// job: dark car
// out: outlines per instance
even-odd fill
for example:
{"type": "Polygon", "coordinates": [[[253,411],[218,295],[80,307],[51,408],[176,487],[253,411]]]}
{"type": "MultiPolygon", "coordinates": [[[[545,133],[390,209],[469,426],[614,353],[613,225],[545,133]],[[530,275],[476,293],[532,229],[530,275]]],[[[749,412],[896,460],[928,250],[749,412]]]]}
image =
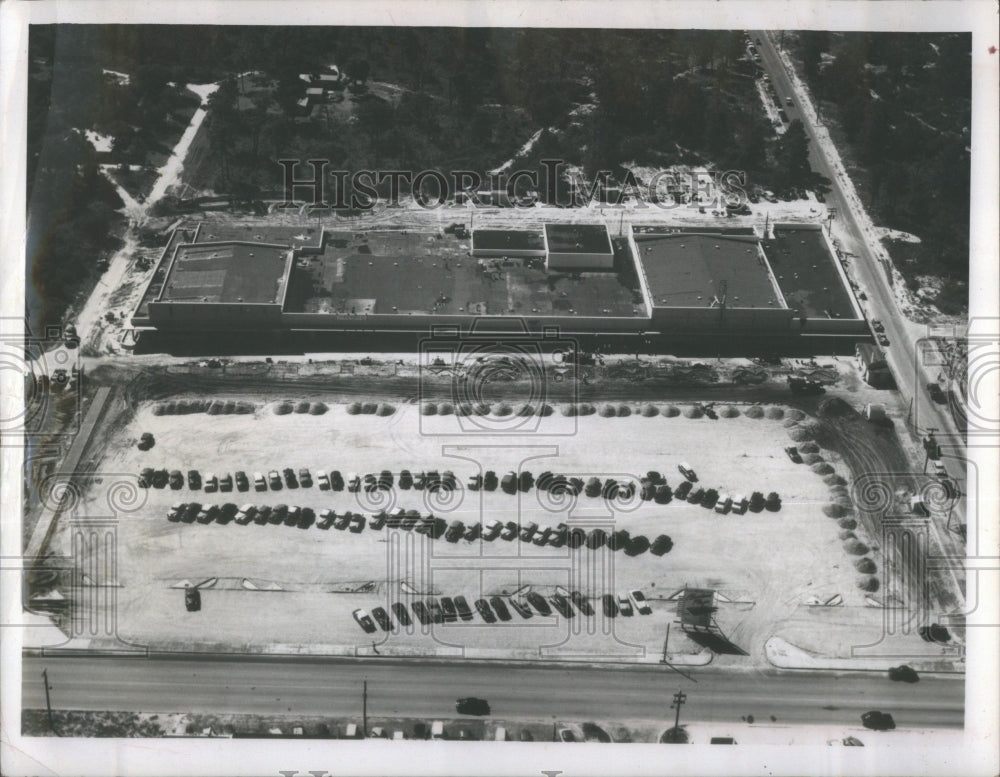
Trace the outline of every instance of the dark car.
{"type": "Polygon", "coordinates": [[[890,342],[885,334],[880,333],[877,335],[877,339],[880,346],[884,347],[888,347],[890,344],[890,342]]]}
{"type": "Polygon", "coordinates": [[[939,384],[935,382],[927,383],[927,390],[929,395],[934,402],[940,404],[946,403],[947,399],[939,384]]]}
{"type": "Polygon", "coordinates": [[[294,471],[292,468],[284,468],[282,473],[284,478],[285,483],[288,488],[297,488],[299,484],[294,471]]]}
{"type": "Polygon", "coordinates": [[[353,515],[348,511],[341,515],[338,515],[333,524],[333,527],[338,530],[345,530],[348,526],[353,515]]]}
{"type": "Polygon", "coordinates": [[[475,541],[480,538],[482,530],[482,524],[478,522],[477,523],[467,528],[463,536],[463,540],[471,542],[475,541]]]}
{"type": "Polygon", "coordinates": [[[227,473],[220,477],[218,483],[220,492],[229,492],[233,490],[233,476],[227,473]]]}
{"type": "Polygon", "coordinates": [[[502,598],[498,596],[492,596],[489,601],[500,620],[505,622],[510,621],[512,617],[502,598]]]}
{"type": "Polygon", "coordinates": [[[919,677],[916,671],[911,667],[907,665],[899,665],[901,666],[891,667],[888,672],[890,680],[908,683],[915,683],[919,681],[919,677]]]}
{"type": "Polygon", "coordinates": [[[485,622],[491,624],[496,623],[496,618],[490,607],[489,603],[484,599],[477,599],[475,603],[476,608],[485,622]]]}
{"type": "Polygon", "coordinates": [[[895,729],[895,724],[891,714],[873,710],[865,713],[861,716],[862,723],[866,728],[877,731],[886,731],[895,729]]]}
{"type": "Polygon", "coordinates": [[[316,513],[312,508],[304,507],[301,512],[297,526],[301,529],[309,529],[316,521],[316,513]]]}
{"type": "Polygon", "coordinates": [[[500,534],[500,538],[506,541],[512,541],[518,534],[519,527],[517,523],[509,520],[500,534]]]}
{"type": "Polygon", "coordinates": [[[589,617],[593,615],[594,611],[587,597],[579,591],[573,591],[570,596],[570,598],[573,603],[580,611],[584,615],[589,617]]]}
{"type": "Polygon", "coordinates": [[[259,505],[253,520],[256,525],[265,525],[268,523],[272,510],[271,506],[265,505],[259,505]]]}
{"type": "Polygon", "coordinates": [[[549,598],[553,606],[563,617],[568,618],[574,617],[575,614],[568,599],[557,593],[549,598]]]}
{"type": "Polygon", "coordinates": [[[553,613],[549,604],[543,596],[536,592],[530,592],[526,597],[528,601],[538,612],[541,616],[548,616],[553,613]]]}
{"type": "Polygon", "coordinates": [[[316,524],[317,529],[328,530],[332,525],[336,518],[336,513],[328,508],[321,509],[316,524]]]}
{"type": "Polygon", "coordinates": [[[458,617],[457,609],[452,598],[448,597],[442,597],[440,601],[441,607],[444,614],[444,618],[446,622],[453,622],[457,621],[458,617]]]}
{"type": "Polygon", "coordinates": [[[432,618],[422,601],[416,601],[412,603],[413,611],[420,623],[424,625],[431,623],[432,618]]]}
{"type": "Polygon", "coordinates": [[[249,490],[250,485],[248,477],[244,471],[237,471],[235,474],[235,485],[237,490],[241,492],[245,492],[249,490]]]}
{"type": "Polygon", "coordinates": [[[884,333],[884,326],[882,322],[878,319],[872,319],[871,324],[876,333],[884,333]]]}
{"type": "Polygon", "coordinates": [[[392,631],[392,623],[388,614],[384,608],[380,607],[374,607],[371,613],[375,620],[382,629],[384,631],[392,631]]]}
{"type": "Polygon", "coordinates": [[[455,520],[449,527],[445,534],[446,541],[453,543],[457,542],[464,536],[465,526],[460,520],[455,520]]]}
{"type": "Polygon", "coordinates": [[[366,525],[366,518],[363,514],[352,514],[349,530],[352,533],[361,533],[364,529],[366,525]]]}
{"type": "Polygon", "coordinates": [[[517,612],[523,619],[530,619],[534,615],[533,611],[527,606],[521,602],[511,597],[512,598],[508,598],[508,602],[511,608],[517,612]]]}
{"type": "Polygon", "coordinates": [[[425,602],[428,611],[434,623],[440,624],[445,622],[445,614],[438,599],[434,597],[429,597],[425,602]]]}
{"type": "Polygon", "coordinates": [[[680,500],[685,500],[690,492],[693,486],[692,482],[684,479],[677,487],[674,492],[674,497],[680,500]]]}
{"type": "Polygon", "coordinates": [[[197,490],[201,488],[201,477],[198,470],[190,469],[187,473],[188,486],[190,489],[197,490]]]}
{"type": "Polygon", "coordinates": [[[456,702],[456,711],[460,714],[485,716],[490,714],[490,705],[486,700],[473,697],[460,698],[456,702]]]}
{"type": "Polygon", "coordinates": [[[344,481],[341,473],[337,470],[332,470],[329,475],[331,490],[336,491],[342,491],[344,488],[344,481]]]}
{"type": "Polygon", "coordinates": [[[602,596],[602,606],[603,612],[606,617],[615,617],[618,613],[618,605],[614,596],[610,594],[606,594],[602,596]]]}
{"type": "Polygon", "coordinates": [[[407,627],[411,625],[412,621],[404,604],[400,602],[396,602],[392,604],[391,609],[397,620],[402,626],[407,627]]]}
{"type": "Polygon", "coordinates": [[[464,596],[459,595],[454,598],[454,603],[458,614],[462,621],[467,621],[472,620],[474,616],[468,603],[464,596]]]}
{"type": "Polygon", "coordinates": [[[312,479],[310,471],[306,468],[300,468],[298,472],[298,478],[300,486],[304,488],[312,487],[312,479]]]}
{"type": "Polygon", "coordinates": [[[200,592],[197,588],[191,587],[185,587],[185,604],[187,611],[192,612],[199,611],[201,608],[201,601],[200,592]]]}
{"type": "Polygon", "coordinates": [[[170,488],[176,490],[184,486],[184,479],[182,473],[178,470],[174,470],[169,473],[169,482],[170,488]]]}
{"type": "Polygon", "coordinates": [[[789,446],[784,449],[786,453],[792,462],[798,464],[802,463],[802,459],[800,455],[796,446],[789,446]]]}

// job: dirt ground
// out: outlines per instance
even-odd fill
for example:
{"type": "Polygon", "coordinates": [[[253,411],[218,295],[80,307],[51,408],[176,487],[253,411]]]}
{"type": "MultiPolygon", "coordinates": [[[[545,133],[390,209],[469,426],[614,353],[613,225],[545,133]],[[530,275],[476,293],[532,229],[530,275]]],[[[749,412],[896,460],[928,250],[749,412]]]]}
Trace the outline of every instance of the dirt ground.
{"type": "MultiPolygon", "coordinates": [[[[779,492],[781,511],[723,515],[677,500],[663,506],[637,500],[613,510],[601,499],[580,495],[575,505],[559,504],[534,489],[518,495],[461,490],[448,502],[426,492],[394,490],[383,497],[308,489],[221,494],[165,489],[140,490],[117,525],[117,628],[127,641],[164,647],[205,645],[225,650],[417,655],[421,654],[659,660],[668,623],[676,619],[676,602],[669,597],[685,586],[715,588],[722,596],[716,618],[725,633],[751,657],[719,656],[714,660],[763,663],[763,644],[811,598],[839,595],[857,616],[835,626],[850,632],[827,643],[831,646],[867,641],[881,626],[880,610],[866,606],[849,556],[842,550],[836,523],[821,512],[829,491],[820,476],[789,460],[782,449],[790,443],[783,421],[741,417],[720,420],[633,416],[622,418],[550,416],[534,434],[463,433],[455,416],[423,417],[415,404],[403,404],[392,416],[350,415],[344,405],[331,404],[325,415],[274,415],[271,405],[259,404],[254,415],[155,415],[151,402],[140,406],[132,422],[110,436],[96,472],[131,477],[144,467],[252,474],[285,467],[368,472],[451,468],[462,482],[480,469],[552,471],[584,477],[640,477],[653,468],[665,474],[671,486],[679,485],[678,462],[688,461],[704,486],[732,493],[779,492]],[[670,535],[675,545],[669,554],[628,557],[621,551],[538,547],[520,542],[444,542],[405,532],[302,529],[271,525],[172,523],[165,517],[170,504],[189,501],[294,505],[371,513],[383,508],[412,508],[469,524],[484,520],[536,522],[543,527],[574,521],[586,527],[625,528],[633,535],[670,535]],[[479,619],[404,632],[364,634],[350,612],[408,600],[408,591],[477,598],[527,586],[549,595],[560,587],[596,595],[642,588],[654,609],[652,616],[520,619],[488,626],[479,619]],[[184,611],[182,586],[216,578],[203,588],[201,612],[184,611]],[[157,444],[141,453],[135,445],[142,432],[152,432],[157,444]]],[[[111,476],[85,493],[79,513],[106,516],[111,476]]],[[[667,650],[673,656],[696,654],[702,649],[674,627],[667,650]]],[[[60,534],[63,552],[71,552],[70,533],[64,525],[60,534]]]]}

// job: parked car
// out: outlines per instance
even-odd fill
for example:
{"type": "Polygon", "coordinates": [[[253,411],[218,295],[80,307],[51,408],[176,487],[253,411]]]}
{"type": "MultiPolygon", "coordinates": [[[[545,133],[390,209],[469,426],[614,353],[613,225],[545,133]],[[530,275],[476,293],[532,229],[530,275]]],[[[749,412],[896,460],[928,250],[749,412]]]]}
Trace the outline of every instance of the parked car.
{"type": "Polygon", "coordinates": [[[637,613],[641,615],[650,615],[652,611],[642,591],[638,589],[633,589],[628,592],[628,596],[637,613]]]}
{"type": "Polygon", "coordinates": [[[559,741],[566,743],[572,743],[578,741],[573,731],[567,728],[562,728],[558,730],[559,741]]]}
{"type": "Polygon", "coordinates": [[[566,543],[569,529],[565,523],[560,523],[554,530],[548,541],[549,546],[558,548],[563,547],[566,543]]]}
{"type": "Polygon", "coordinates": [[[542,617],[552,615],[552,610],[549,604],[543,596],[536,592],[531,592],[526,595],[527,600],[538,612],[542,617]]]}
{"type": "Polygon", "coordinates": [[[587,597],[579,591],[573,591],[570,595],[570,599],[583,615],[588,617],[594,615],[594,611],[587,597]]]}
{"type": "Polygon", "coordinates": [[[474,616],[468,603],[464,596],[459,595],[459,596],[454,597],[454,602],[457,613],[462,621],[468,621],[472,620],[474,616]]]}
{"type": "Polygon", "coordinates": [[[547,527],[535,535],[532,541],[534,545],[541,547],[547,545],[551,536],[554,532],[554,528],[547,527]]]}
{"type": "Polygon", "coordinates": [[[345,512],[344,514],[338,515],[333,524],[334,529],[342,531],[347,529],[353,515],[349,512],[345,512]]]}
{"type": "Polygon", "coordinates": [[[688,480],[683,480],[677,487],[674,492],[674,497],[680,500],[686,500],[693,486],[692,482],[688,480]]]}
{"type": "Polygon", "coordinates": [[[610,594],[604,594],[602,597],[602,606],[603,612],[606,617],[615,617],[618,613],[618,607],[614,596],[610,594]]]}
{"type": "Polygon", "coordinates": [[[297,506],[290,506],[285,515],[283,522],[285,526],[293,527],[297,525],[299,521],[301,513],[301,509],[297,506]]]}
{"type": "Polygon", "coordinates": [[[360,627],[368,634],[375,633],[376,627],[372,619],[364,609],[358,608],[353,611],[352,615],[360,627]]]}
{"type": "Polygon", "coordinates": [[[927,391],[933,402],[940,404],[945,404],[947,401],[946,396],[938,383],[934,382],[927,383],[927,391]]]}
{"type": "Polygon", "coordinates": [[[347,477],[347,490],[351,493],[358,493],[361,488],[361,477],[355,473],[349,473],[347,477]]]}
{"type": "Polygon", "coordinates": [[[864,713],[861,717],[862,722],[865,728],[877,731],[886,731],[895,729],[895,724],[891,714],[875,710],[864,713]]]}
{"type": "Polygon", "coordinates": [[[186,610],[190,612],[200,611],[201,607],[201,599],[199,589],[188,585],[185,589],[185,602],[186,610]]]}
{"type": "Polygon", "coordinates": [[[319,514],[318,514],[316,526],[322,530],[328,530],[333,524],[333,523],[336,518],[336,514],[331,510],[326,508],[320,510],[319,514]]]}
{"type": "Polygon", "coordinates": [[[317,485],[320,490],[330,490],[330,480],[328,474],[324,472],[320,472],[317,477],[317,485]]]}
{"type": "Polygon", "coordinates": [[[201,488],[202,482],[199,471],[191,468],[187,473],[188,487],[193,490],[198,490],[201,488]]]}
{"type": "Polygon", "coordinates": [[[876,333],[884,333],[885,329],[883,323],[878,319],[872,319],[871,322],[872,327],[876,333]]]}
{"type": "Polygon", "coordinates": [[[287,467],[282,470],[282,473],[285,485],[289,488],[298,488],[299,484],[294,469],[290,467],[287,467]]]}
{"type": "Polygon", "coordinates": [[[445,614],[438,599],[434,597],[430,597],[425,600],[426,606],[433,622],[437,624],[444,623],[445,621],[445,614]]]}
{"type": "Polygon", "coordinates": [[[692,482],[697,482],[698,478],[695,472],[691,466],[685,462],[681,462],[678,466],[679,472],[688,480],[692,482]]]}
{"type": "Polygon", "coordinates": [[[800,455],[796,446],[789,446],[784,448],[784,450],[792,462],[798,464],[802,464],[802,459],[800,455]]]}
{"type": "Polygon", "coordinates": [[[617,602],[620,614],[627,617],[633,616],[634,612],[630,600],[627,594],[619,594],[617,598],[617,602]]]}
{"type": "Polygon", "coordinates": [[[235,474],[235,486],[238,491],[243,492],[248,491],[250,486],[248,477],[244,471],[237,471],[235,474]]]}
{"type": "Polygon", "coordinates": [[[895,667],[891,667],[888,671],[890,680],[908,683],[916,683],[919,679],[917,672],[911,667],[905,664],[895,667]]]}
{"type": "Polygon", "coordinates": [[[219,490],[223,492],[229,492],[233,490],[233,478],[231,474],[227,473],[220,477],[218,482],[219,490]]]}
{"type": "Polygon", "coordinates": [[[256,525],[266,525],[269,521],[272,509],[269,505],[258,505],[256,509],[256,513],[253,520],[256,525]]]}
{"type": "Polygon", "coordinates": [[[478,522],[467,528],[463,536],[463,540],[470,542],[476,541],[480,538],[482,530],[482,524],[478,522]]]}
{"type": "Polygon", "coordinates": [[[538,529],[538,524],[535,522],[531,522],[521,528],[519,537],[522,542],[530,542],[538,529]]]}
{"type": "Polygon", "coordinates": [[[496,617],[492,611],[488,602],[484,599],[481,598],[476,600],[475,605],[476,608],[485,622],[489,624],[492,624],[496,622],[496,617]]]}
{"type": "Polygon", "coordinates": [[[759,512],[764,508],[765,502],[763,493],[758,491],[754,491],[751,496],[749,502],[749,510],[753,512],[759,512]]]}
{"type": "Polygon", "coordinates": [[[405,605],[399,601],[392,604],[391,609],[397,620],[403,627],[407,627],[411,625],[412,621],[405,605]]]}
{"type": "Polygon", "coordinates": [[[432,619],[430,614],[422,601],[416,601],[412,603],[413,611],[420,623],[424,625],[431,623],[432,619]]]}
{"type": "Polygon", "coordinates": [[[453,600],[451,597],[442,597],[439,603],[444,614],[444,618],[446,622],[453,622],[457,621],[458,617],[457,609],[453,600]]]}
{"type": "Polygon", "coordinates": [[[201,503],[193,502],[192,503],[188,503],[181,518],[182,521],[186,523],[193,523],[196,519],[197,515],[201,512],[202,507],[201,503]]]}
{"type": "Polygon", "coordinates": [[[693,489],[688,496],[686,501],[691,504],[699,504],[703,499],[705,495],[705,489],[700,487],[699,488],[693,489]]]}
{"type": "Polygon", "coordinates": [[[382,630],[387,632],[393,630],[393,625],[389,616],[385,609],[381,607],[375,607],[372,611],[372,615],[382,630]]]}
{"type": "Polygon", "coordinates": [[[299,528],[304,530],[310,528],[314,523],[316,519],[315,511],[309,507],[302,508],[297,526],[299,528]]]}
{"type": "Polygon", "coordinates": [[[474,697],[459,698],[456,702],[456,713],[469,715],[485,716],[490,714],[490,705],[486,700],[474,697]]]}
{"type": "Polygon", "coordinates": [[[557,593],[548,598],[553,606],[563,617],[568,618],[574,617],[575,614],[568,599],[557,593]]]}
{"type": "Polygon", "coordinates": [[[259,472],[255,472],[253,476],[254,487],[255,491],[261,492],[267,490],[267,483],[265,479],[263,474],[259,472]]]}
{"type": "Polygon", "coordinates": [[[519,527],[517,523],[509,520],[500,535],[500,538],[507,541],[512,541],[518,534],[519,527]]]}
{"type": "Polygon", "coordinates": [[[490,521],[482,531],[482,539],[486,541],[493,541],[499,536],[505,525],[500,521],[495,519],[490,521]]]}
{"type": "Polygon", "coordinates": [[[330,480],[331,490],[336,491],[343,491],[345,484],[342,475],[338,470],[332,470],[330,474],[330,480]]]}
{"type": "Polygon", "coordinates": [[[742,515],[747,511],[748,501],[745,495],[742,494],[738,494],[733,497],[732,508],[733,513],[742,515]]]}
{"type": "Polygon", "coordinates": [[[361,533],[365,527],[366,523],[366,519],[364,515],[360,514],[353,514],[348,529],[350,533],[361,533]]]}
{"type": "Polygon", "coordinates": [[[234,518],[235,522],[239,525],[245,525],[251,522],[256,512],[256,507],[252,504],[248,503],[241,506],[234,518]]]}
{"type": "Polygon", "coordinates": [[[492,596],[489,601],[493,609],[500,620],[505,622],[510,621],[512,617],[503,600],[500,596],[492,596]]]}
{"type": "Polygon", "coordinates": [[[207,504],[198,513],[196,517],[197,522],[203,524],[209,523],[219,514],[219,507],[214,504],[207,504]]]}
{"type": "Polygon", "coordinates": [[[890,343],[886,335],[881,333],[880,332],[877,336],[878,343],[883,347],[889,347],[890,343]]]}
{"type": "Polygon", "coordinates": [[[275,470],[271,470],[268,474],[269,487],[273,490],[280,490],[283,486],[280,474],[275,470]]]}
{"type": "Polygon", "coordinates": [[[533,611],[523,603],[512,597],[508,597],[507,601],[511,608],[516,612],[524,619],[530,619],[534,615],[533,611]]]}
{"type": "Polygon", "coordinates": [[[300,468],[298,471],[298,477],[299,485],[304,488],[308,488],[311,487],[313,482],[311,474],[308,468],[300,468]]]}
{"type": "Polygon", "coordinates": [[[727,494],[724,493],[719,496],[716,506],[715,504],[715,511],[720,514],[726,514],[731,508],[734,500],[727,494]]]}
{"type": "Polygon", "coordinates": [[[445,534],[445,538],[447,542],[454,543],[462,538],[465,530],[464,524],[458,520],[454,520],[451,524],[445,534]]]}
{"type": "Polygon", "coordinates": [[[169,472],[169,485],[171,489],[176,490],[184,486],[184,478],[182,473],[178,470],[174,470],[169,472]]]}
{"type": "Polygon", "coordinates": [[[186,507],[186,503],[174,503],[167,514],[168,520],[175,522],[180,521],[186,507]]]}

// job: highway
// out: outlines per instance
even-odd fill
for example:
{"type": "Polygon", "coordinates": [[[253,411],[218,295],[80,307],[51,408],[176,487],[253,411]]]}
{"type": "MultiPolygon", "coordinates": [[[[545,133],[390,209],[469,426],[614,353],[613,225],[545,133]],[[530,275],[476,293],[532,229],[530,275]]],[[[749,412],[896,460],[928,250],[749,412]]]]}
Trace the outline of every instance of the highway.
{"type": "Polygon", "coordinates": [[[512,719],[589,720],[593,719],[664,720],[670,718],[670,695],[681,689],[688,695],[684,718],[706,722],[737,721],[750,714],[762,722],[773,715],[779,723],[858,726],[861,713],[874,708],[892,713],[899,728],[960,728],[964,718],[964,676],[926,676],[914,685],[891,682],[883,673],[857,674],[725,671],[707,668],[693,670],[690,681],[667,667],[596,668],[592,665],[551,668],[489,663],[423,663],[383,659],[367,660],[283,659],[247,657],[180,657],[156,655],[148,658],[25,656],[23,666],[23,708],[45,709],[45,694],[40,672],[47,669],[54,709],[345,716],[361,716],[362,681],[368,680],[368,716],[430,718],[454,715],[454,700],[468,695],[488,699],[494,717],[512,719]]]}
{"type": "MultiPolygon", "coordinates": [[[[831,190],[826,196],[826,208],[836,208],[836,218],[850,235],[857,252],[848,271],[864,290],[869,300],[862,304],[869,319],[876,318],[882,321],[890,345],[884,349],[901,395],[917,409],[915,416],[921,432],[933,427],[945,451],[946,464],[951,475],[964,486],[966,482],[966,464],[964,443],[947,406],[934,403],[927,392],[923,372],[919,367],[917,350],[913,332],[899,308],[893,291],[859,219],[860,203],[849,198],[842,187],[841,176],[826,152],[809,111],[805,110],[770,36],[765,31],[750,31],[750,35],[761,57],[761,65],[769,75],[780,102],[784,106],[790,121],[801,120],[809,140],[809,160],[813,170],[829,179],[831,190]],[[792,97],[793,105],[784,104],[787,97],[792,97]]],[[[965,505],[963,499],[957,510],[964,523],[965,505]]]]}

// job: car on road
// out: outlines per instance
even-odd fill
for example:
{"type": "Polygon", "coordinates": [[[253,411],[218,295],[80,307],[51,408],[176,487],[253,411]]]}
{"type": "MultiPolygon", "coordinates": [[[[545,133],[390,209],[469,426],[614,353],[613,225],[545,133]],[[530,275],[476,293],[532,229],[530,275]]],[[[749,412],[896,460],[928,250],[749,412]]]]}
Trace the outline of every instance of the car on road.
{"type": "Polygon", "coordinates": [[[391,605],[391,609],[397,620],[403,627],[407,627],[411,625],[412,621],[404,604],[400,602],[396,602],[391,605]]]}
{"type": "Polygon", "coordinates": [[[588,617],[593,616],[594,612],[593,608],[590,603],[588,597],[578,591],[573,591],[570,595],[571,600],[577,608],[583,615],[588,617]]]}
{"type": "Polygon", "coordinates": [[[574,617],[575,614],[568,599],[560,594],[557,593],[548,598],[554,608],[565,618],[569,618],[574,617]]]}
{"type": "Polygon", "coordinates": [[[372,615],[375,620],[382,629],[382,630],[387,632],[393,630],[393,625],[389,616],[385,609],[381,607],[375,607],[372,611],[372,615]]]}
{"type": "Polygon", "coordinates": [[[496,622],[496,617],[492,611],[488,602],[484,599],[481,598],[476,600],[475,605],[476,608],[485,622],[489,624],[492,624],[496,622]]]}
{"type": "Polygon", "coordinates": [[[454,602],[457,613],[462,621],[469,621],[473,619],[474,615],[467,601],[464,596],[459,595],[459,596],[454,597],[454,602]]]}
{"type": "Polygon", "coordinates": [[[372,619],[364,609],[358,608],[353,611],[352,615],[360,627],[368,634],[375,633],[376,627],[372,619]]]}
{"type": "Polygon", "coordinates": [[[456,702],[456,712],[460,714],[481,716],[485,716],[489,715],[491,711],[489,703],[486,700],[474,697],[459,698],[456,702]]]}
{"type": "Polygon", "coordinates": [[[886,731],[895,729],[896,726],[891,714],[875,710],[872,710],[865,713],[860,717],[865,728],[877,731],[886,731]]]}
{"type": "Polygon", "coordinates": [[[414,613],[421,624],[426,625],[432,623],[432,617],[423,602],[419,601],[412,602],[412,608],[414,613]]]}
{"type": "Polygon", "coordinates": [[[937,382],[929,382],[926,387],[929,395],[934,402],[940,404],[945,404],[947,401],[946,396],[937,382]]]}
{"type": "Polygon", "coordinates": [[[527,600],[538,612],[542,616],[548,616],[552,614],[552,610],[549,604],[543,596],[536,592],[531,592],[526,595],[527,600]]]}
{"type": "Polygon", "coordinates": [[[784,450],[792,462],[798,464],[802,464],[802,459],[800,454],[796,446],[789,446],[784,448],[784,450]]]}
{"type": "Polygon", "coordinates": [[[559,741],[566,743],[571,743],[579,741],[576,737],[573,731],[567,728],[563,728],[558,730],[559,741]]]}
{"type": "Polygon", "coordinates": [[[793,105],[793,101],[792,97],[789,96],[785,98],[785,103],[788,107],[793,105]]]}
{"type": "Polygon", "coordinates": [[[628,596],[637,613],[641,615],[650,615],[652,611],[642,591],[638,589],[633,589],[628,592],[628,596]]]}
{"type": "Polygon", "coordinates": [[[885,329],[883,323],[878,319],[871,319],[871,325],[876,333],[884,333],[885,329]]]}
{"type": "Polygon", "coordinates": [[[603,612],[606,617],[615,617],[618,613],[618,607],[615,598],[612,594],[604,594],[602,597],[602,608],[603,612]]]}
{"type": "Polygon", "coordinates": [[[187,473],[188,486],[190,489],[197,490],[201,488],[202,483],[199,471],[191,468],[187,473]]]}
{"type": "Polygon", "coordinates": [[[498,618],[502,621],[506,622],[512,619],[511,615],[503,600],[500,596],[492,596],[489,601],[498,618]]]}
{"type": "Polygon", "coordinates": [[[888,347],[890,345],[890,341],[888,339],[885,334],[879,333],[877,336],[878,344],[884,347],[888,347]]]}
{"type": "Polygon", "coordinates": [[[685,462],[681,462],[678,466],[679,471],[689,482],[697,482],[698,480],[697,474],[689,464],[685,462]]]}
{"type": "Polygon", "coordinates": [[[918,674],[911,666],[903,664],[899,666],[891,667],[888,671],[889,678],[893,681],[897,681],[914,684],[920,680],[918,674]]]}

